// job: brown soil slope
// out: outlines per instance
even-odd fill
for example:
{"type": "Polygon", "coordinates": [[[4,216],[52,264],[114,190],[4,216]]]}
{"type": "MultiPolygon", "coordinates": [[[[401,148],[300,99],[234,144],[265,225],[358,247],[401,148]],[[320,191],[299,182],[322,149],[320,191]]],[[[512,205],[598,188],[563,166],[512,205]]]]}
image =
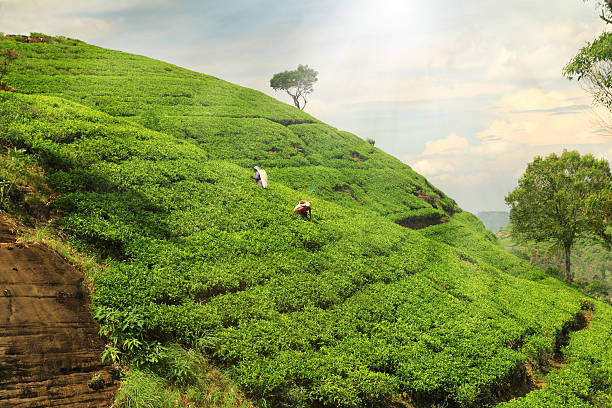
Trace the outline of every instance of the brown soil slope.
{"type": "Polygon", "coordinates": [[[82,284],[83,276],[60,257],[57,253],[42,245],[34,244],[26,246],[15,244],[15,237],[7,225],[0,223],[0,407],[109,407],[117,387],[110,374],[110,369],[99,361],[104,345],[97,333],[99,327],[92,317],[88,305],[88,297],[82,284]],[[98,372],[104,372],[104,383],[102,389],[94,390],[89,385],[92,375],[98,372]]]}

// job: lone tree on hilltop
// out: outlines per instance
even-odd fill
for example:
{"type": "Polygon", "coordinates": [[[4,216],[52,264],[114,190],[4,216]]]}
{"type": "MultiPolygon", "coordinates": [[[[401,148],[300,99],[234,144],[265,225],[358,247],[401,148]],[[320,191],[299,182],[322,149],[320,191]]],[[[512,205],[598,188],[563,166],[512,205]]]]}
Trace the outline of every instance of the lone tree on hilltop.
{"type": "Polygon", "coordinates": [[[519,180],[519,186],[504,199],[511,208],[510,217],[512,228],[512,235],[520,241],[534,240],[540,242],[549,242],[555,247],[564,251],[565,261],[565,278],[567,282],[572,282],[570,253],[571,247],[578,238],[602,239],[608,248],[612,242],[612,236],[608,231],[612,223],[612,177],[609,164],[605,159],[595,159],[590,153],[582,156],[576,151],[564,151],[560,157],[553,153],[545,158],[537,156],[529,163],[525,172],[519,180]]]}
{"type": "Polygon", "coordinates": [[[8,90],[12,89],[6,84],[2,81],[3,79],[9,71],[9,67],[12,62],[18,58],[18,54],[15,50],[7,48],[2,52],[0,54],[0,90],[8,90]]]}
{"type": "Polygon", "coordinates": [[[306,65],[302,65],[300,64],[296,70],[290,71],[285,71],[275,74],[270,81],[270,85],[275,91],[284,90],[293,98],[294,104],[297,108],[303,110],[307,103],[305,96],[313,92],[313,86],[317,79],[318,72],[306,65]]]}

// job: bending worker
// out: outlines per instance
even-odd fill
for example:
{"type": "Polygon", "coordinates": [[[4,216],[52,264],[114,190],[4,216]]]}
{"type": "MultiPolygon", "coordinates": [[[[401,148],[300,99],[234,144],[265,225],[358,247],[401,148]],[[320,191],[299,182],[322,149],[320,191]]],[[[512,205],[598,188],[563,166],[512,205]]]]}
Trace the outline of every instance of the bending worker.
{"type": "Polygon", "coordinates": [[[292,211],[292,215],[298,212],[304,219],[308,219],[308,216],[310,216],[310,222],[312,222],[311,206],[309,202],[305,200],[300,200],[298,204],[292,211]]]}

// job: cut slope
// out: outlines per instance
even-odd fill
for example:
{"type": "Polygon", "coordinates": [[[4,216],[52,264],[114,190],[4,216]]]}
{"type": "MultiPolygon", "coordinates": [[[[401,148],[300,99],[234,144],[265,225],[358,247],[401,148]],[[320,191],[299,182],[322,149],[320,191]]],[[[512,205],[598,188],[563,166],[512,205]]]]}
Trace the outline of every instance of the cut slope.
{"type": "Polygon", "coordinates": [[[454,202],[403,163],[353,135],[322,123],[302,111],[253,90],[237,86],[215,78],[144,57],[98,48],[78,41],[46,38],[55,44],[19,42],[17,38],[6,38],[0,45],[17,49],[20,55],[7,81],[24,93],[59,96],[118,117],[127,117],[148,127],[177,137],[194,141],[202,146],[209,158],[226,160],[248,169],[256,164],[267,169],[272,181],[354,208],[367,207],[404,225],[427,222],[437,223],[444,217],[458,209],[454,202]]]}
{"type": "Polygon", "coordinates": [[[67,264],[53,251],[41,245],[15,245],[15,236],[4,222],[0,224],[0,345],[0,406],[7,407],[109,407],[116,388],[109,367],[102,364],[99,359],[104,345],[98,334],[98,324],[93,320],[87,304],[87,297],[82,284],[83,276],[67,264]],[[105,385],[95,391],[89,385],[92,375],[99,372],[103,373],[105,385]]]}

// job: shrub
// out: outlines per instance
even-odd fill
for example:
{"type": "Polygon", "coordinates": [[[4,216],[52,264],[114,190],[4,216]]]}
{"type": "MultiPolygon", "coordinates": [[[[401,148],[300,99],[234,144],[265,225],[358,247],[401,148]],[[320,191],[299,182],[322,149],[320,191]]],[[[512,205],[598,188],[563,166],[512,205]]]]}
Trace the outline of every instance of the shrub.
{"type": "Polygon", "coordinates": [[[186,350],[176,344],[168,346],[160,359],[159,363],[154,366],[154,370],[173,384],[181,388],[194,383],[200,373],[200,362],[194,350],[186,350]]]}
{"type": "Polygon", "coordinates": [[[0,52],[0,90],[4,90],[7,89],[6,85],[3,81],[4,78],[9,72],[10,67],[14,61],[18,58],[18,54],[16,50],[8,48],[7,47],[4,51],[0,52]]]}
{"type": "Polygon", "coordinates": [[[88,383],[88,386],[92,389],[97,391],[105,387],[104,373],[103,372],[99,372],[94,374],[93,374],[88,383]]]}
{"type": "Polygon", "coordinates": [[[171,392],[167,390],[164,380],[158,376],[149,372],[136,369],[132,371],[123,383],[116,395],[114,405],[118,408],[175,408],[182,405],[180,401],[180,396],[176,393],[171,392]]]}

